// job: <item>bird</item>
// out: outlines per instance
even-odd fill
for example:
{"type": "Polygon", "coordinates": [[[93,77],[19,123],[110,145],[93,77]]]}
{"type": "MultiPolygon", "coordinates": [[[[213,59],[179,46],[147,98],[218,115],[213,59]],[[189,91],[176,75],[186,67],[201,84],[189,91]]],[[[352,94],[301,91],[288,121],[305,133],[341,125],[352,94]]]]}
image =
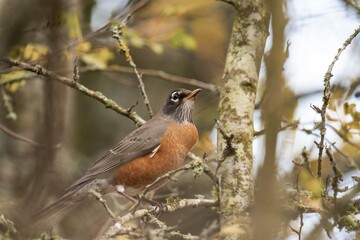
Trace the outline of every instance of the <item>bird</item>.
{"type": "MultiPolygon", "coordinates": [[[[167,98],[164,105],[160,111],[152,118],[144,124],[130,133],[119,143],[93,164],[82,177],[75,181],[71,186],[67,188],[62,196],[56,201],[48,206],[37,212],[33,217],[38,220],[45,219],[58,213],[63,209],[73,204],[86,199],[91,189],[97,189],[101,194],[115,191],[123,196],[131,200],[145,190],[147,186],[166,173],[178,169],[184,165],[188,153],[198,140],[198,131],[192,119],[192,113],[194,108],[195,98],[202,89],[189,90],[181,88],[172,91],[167,98]]],[[[168,180],[164,180],[151,186],[150,191],[155,190],[165,185],[168,180]]]]}

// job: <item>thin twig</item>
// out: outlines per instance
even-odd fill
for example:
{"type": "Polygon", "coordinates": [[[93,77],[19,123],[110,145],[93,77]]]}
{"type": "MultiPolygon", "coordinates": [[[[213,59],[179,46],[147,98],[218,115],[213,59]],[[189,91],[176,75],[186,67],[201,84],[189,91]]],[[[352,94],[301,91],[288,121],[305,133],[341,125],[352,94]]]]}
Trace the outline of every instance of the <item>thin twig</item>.
{"type": "Polygon", "coordinates": [[[224,148],[223,154],[219,160],[218,158],[217,165],[215,172],[215,176],[217,175],[220,168],[222,164],[228,156],[229,156],[233,155],[236,151],[232,144],[232,140],[233,140],[234,136],[233,134],[229,135],[225,132],[219,121],[216,118],[216,127],[221,135],[222,135],[226,145],[225,146],[225,150],[224,148]]]}
{"type": "Polygon", "coordinates": [[[301,235],[302,229],[304,225],[304,214],[302,210],[300,209],[299,209],[300,225],[299,230],[297,230],[294,228],[290,226],[289,226],[292,231],[298,235],[298,239],[301,240],[301,235]]]}
{"type": "Polygon", "coordinates": [[[203,161],[203,171],[215,184],[217,187],[219,184],[219,180],[217,176],[216,176],[214,171],[205,163],[209,161],[208,160],[206,155],[205,153],[203,159],[200,157],[191,152],[189,152],[188,155],[189,158],[194,161],[196,160],[199,161],[203,161]]]}
{"type": "Polygon", "coordinates": [[[106,97],[105,95],[98,91],[94,91],[89,89],[80,83],[76,82],[72,79],[61,76],[47,69],[40,65],[34,65],[24,62],[15,60],[11,58],[3,58],[2,61],[10,65],[10,66],[14,66],[18,67],[27,71],[33,72],[39,75],[46,77],[50,77],[50,78],[68,86],[104,104],[108,108],[109,108],[122,115],[132,120],[137,126],[144,124],[145,122],[137,113],[133,111],[129,112],[128,109],[122,107],[117,104],[113,100],[106,97]]]}
{"type": "Polygon", "coordinates": [[[116,222],[117,220],[117,218],[113,212],[109,207],[106,202],[102,197],[102,196],[99,192],[94,189],[90,189],[89,192],[91,194],[102,204],[106,211],[112,219],[116,222]]]}
{"type": "Polygon", "coordinates": [[[343,0],[345,4],[349,5],[351,7],[357,11],[357,14],[360,14],[360,2],[355,0],[343,0]]]}
{"type": "MultiPolygon", "coordinates": [[[[152,190],[153,187],[159,183],[165,180],[166,181],[167,179],[174,180],[173,176],[178,173],[192,169],[194,173],[194,177],[196,178],[200,173],[199,174],[198,168],[200,168],[201,172],[205,172],[204,169],[204,164],[205,164],[204,160],[192,153],[189,153],[188,156],[191,156],[192,161],[189,163],[178,169],[169,172],[159,177],[154,181],[146,186],[142,193],[139,195],[139,199],[136,204],[132,207],[135,210],[139,207],[142,201],[144,200],[147,193],[152,190]]],[[[215,175],[211,177],[215,179],[216,179],[215,175]]],[[[210,172],[212,170],[208,169],[206,169],[210,172]]]]}
{"type": "Polygon", "coordinates": [[[109,228],[102,239],[107,239],[115,236],[118,235],[119,224],[121,226],[126,223],[134,219],[142,218],[143,217],[149,214],[156,214],[161,212],[159,211],[166,212],[173,212],[180,209],[187,207],[214,207],[218,205],[218,201],[217,200],[209,199],[183,199],[172,203],[166,204],[166,207],[163,209],[152,209],[154,210],[142,209],[138,210],[133,213],[130,212],[125,215],[122,217],[120,217],[115,225],[109,228]]]}
{"type": "MultiPolygon", "coordinates": [[[[170,74],[161,70],[147,69],[141,68],[137,68],[137,70],[143,74],[143,75],[153,77],[157,77],[170,81],[190,85],[211,91],[211,92],[218,93],[219,91],[218,87],[214,84],[203,82],[196,79],[179,76],[172,74],[170,74]]],[[[91,71],[101,71],[118,72],[123,73],[134,74],[134,70],[130,67],[120,66],[115,65],[117,66],[109,66],[108,68],[104,69],[100,69],[92,67],[86,67],[81,69],[82,72],[91,71]]]]}
{"type": "Polygon", "coordinates": [[[150,116],[151,118],[153,115],[153,111],[151,106],[146,92],[144,83],[142,77],[142,76],[138,71],[137,67],[134,61],[132,56],[130,54],[130,50],[128,46],[126,44],[124,40],[122,35],[123,33],[123,28],[126,26],[127,22],[131,16],[131,14],[129,14],[122,22],[120,25],[117,25],[113,26],[111,30],[112,36],[117,42],[121,52],[123,53],[127,61],[133,69],[134,72],[139,82],[139,86],[141,91],[141,93],[144,99],[144,103],[146,106],[150,116]]]}
{"type": "Polygon", "coordinates": [[[325,74],[324,79],[323,102],[321,109],[317,108],[318,107],[315,108],[318,113],[320,109],[321,121],[319,125],[320,135],[320,142],[316,144],[319,150],[318,157],[318,164],[317,175],[320,179],[321,176],[322,158],[324,146],[326,130],[325,124],[326,122],[326,110],[330,100],[331,96],[331,89],[330,80],[333,75],[332,76],[332,71],[335,64],[339,58],[341,54],[357,35],[360,31],[360,25],[355,31],[354,33],[349,36],[349,37],[344,43],[342,47],[338,49],[338,51],[333,60],[329,66],[327,71],[325,74]]]}
{"type": "Polygon", "coordinates": [[[299,236],[298,240],[301,240],[302,235],[302,231],[304,224],[303,215],[303,211],[301,210],[299,210],[300,222],[299,232],[299,236]]]}
{"type": "Polygon", "coordinates": [[[308,152],[306,149],[306,147],[303,147],[301,154],[302,157],[304,161],[304,165],[307,170],[311,175],[311,176],[315,176],[314,175],[310,167],[309,153],[308,152]]]}
{"type": "MultiPolygon", "coordinates": [[[[278,131],[279,132],[286,130],[289,128],[297,128],[299,124],[299,122],[297,121],[290,123],[284,126],[279,128],[278,131]]],[[[265,134],[266,130],[267,129],[263,129],[259,131],[255,131],[254,133],[254,137],[258,137],[264,134],[265,134]]]]}
{"type": "MultiPolygon", "coordinates": [[[[336,147],[334,142],[331,141],[327,138],[325,138],[325,141],[329,144],[342,156],[349,162],[350,166],[351,166],[358,170],[360,169],[358,165],[353,159],[348,156],[341,150],[337,147],[336,147]]],[[[305,133],[316,137],[320,137],[320,135],[313,132],[314,129],[297,128],[297,130],[301,131],[305,133]]],[[[350,143],[345,139],[343,139],[344,141],[350,143]]],[[[356,147],[358,146],[353,146],[356,147]]]]}
{"type": "Polygon", "coordinates": [[[350,145],[355,148],[359,150],[360,150],[360,145],[354,142],[349,139],[343,134],[333,126],[330,124],[326,123],[325,125],[328,127],[330,127],[342,140],[350,145]]]}
{"type": "Polygon", "coordinates": [[[330,147],[326,147],[326,153],[328,157],[331,164],[334,175],[332,178],[332,188],[334,192],[333,195],[333,202],[336,209],[337,195],[339,191],[339,185],[340,183],[343,179],[343,174],[339,168],[338,168],[334,158],[333,157],[330,147]]]}
{"type": "Polygon", "coordinates": [[[151,218],[151,221],[156,224],[159,228],[158,230],[157,228],[157,235],[158,235],[162,236],[167,239],[171,239],[172,237],[176,237],[181,238],[187,240],[198,240],[199,238],[200,237],[189,234],[183,234],[178,231],[173,231],[174,227],[168,227],[165,222],[161,221],[156,217],[152,214],[150,213],[146,215],[151,218]]]}
{"type": "Polygon", "coordinates": [[[77,63],[78,61],[78,57],[76,56],[74,60],[73,76],[73,80],[76,82],[78,82],[79,78],[80,78],[79,73],[79,69],[77,63]]]}
{"type": "Polygon", "coordinates": [[[215,0],[217,1],[221,1],[228,4],[232,6],[237,10],[240,8],[238,7],[236,1],[230,0],[215,0]]]}
{"type": "Polygon", "coordinates": [[[0,130],[2,131],[11,137],[17,140],[19,140],[30,144],[37,147],[52,148],[57,149],[61,147],[61,146],[62,145],[58,144],[51,146],[39,143],[27,138],[20,135],[14,132],[8,128],[1,124],[0,125],[0,130]]]}

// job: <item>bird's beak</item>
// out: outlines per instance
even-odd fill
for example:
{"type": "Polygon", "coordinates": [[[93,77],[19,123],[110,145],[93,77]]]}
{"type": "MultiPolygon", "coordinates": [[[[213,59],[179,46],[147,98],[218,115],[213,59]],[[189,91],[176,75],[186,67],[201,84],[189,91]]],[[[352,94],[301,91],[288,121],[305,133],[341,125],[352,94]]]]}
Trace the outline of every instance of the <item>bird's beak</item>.
{"type": "Polygon", "coordinates": [[[203,89],[197,88],[199,89],[196,89],[190,92],[184,99],[186,100],[195,99],[196,95],[203,89]]]}

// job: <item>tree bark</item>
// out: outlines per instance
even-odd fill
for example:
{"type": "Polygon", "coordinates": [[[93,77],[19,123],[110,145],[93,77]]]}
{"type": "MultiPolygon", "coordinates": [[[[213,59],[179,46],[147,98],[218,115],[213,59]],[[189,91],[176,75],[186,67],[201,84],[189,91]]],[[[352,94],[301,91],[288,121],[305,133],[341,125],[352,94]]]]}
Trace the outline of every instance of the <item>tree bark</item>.
{"type": "Polygon", "coordinates": [[[223,163],[221,165],[222,174],[220,190],[220,207],[221,235],[222,239],[246,239],[251,238],[249,207],[252,205],[254,193],[253,162],[252,142],[253,140],[253,117],[258,77],[261,61],[264,51],[266,39],[268,35],[269,17],[263,1],[259,0],[254,1],[250,0],[243,1],[239,0],[230,2],[237,10],[230,41],[227,56],[223,77],[224,85],[221,90],[219,110],[218,154],[218,160],[223,163]]]}

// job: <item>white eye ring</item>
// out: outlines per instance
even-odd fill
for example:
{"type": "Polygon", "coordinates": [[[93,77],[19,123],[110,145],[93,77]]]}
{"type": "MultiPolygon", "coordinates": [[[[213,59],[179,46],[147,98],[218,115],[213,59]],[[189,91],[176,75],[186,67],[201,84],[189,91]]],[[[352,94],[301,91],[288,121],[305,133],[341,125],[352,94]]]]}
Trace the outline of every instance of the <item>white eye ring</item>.
{"type": "Polygon", "coordinates": [[[173,102],[178,102],[179,100],[179,96],[178,92],[174,92],[173,94],[172,92],[171,99],[173,102]]]}

